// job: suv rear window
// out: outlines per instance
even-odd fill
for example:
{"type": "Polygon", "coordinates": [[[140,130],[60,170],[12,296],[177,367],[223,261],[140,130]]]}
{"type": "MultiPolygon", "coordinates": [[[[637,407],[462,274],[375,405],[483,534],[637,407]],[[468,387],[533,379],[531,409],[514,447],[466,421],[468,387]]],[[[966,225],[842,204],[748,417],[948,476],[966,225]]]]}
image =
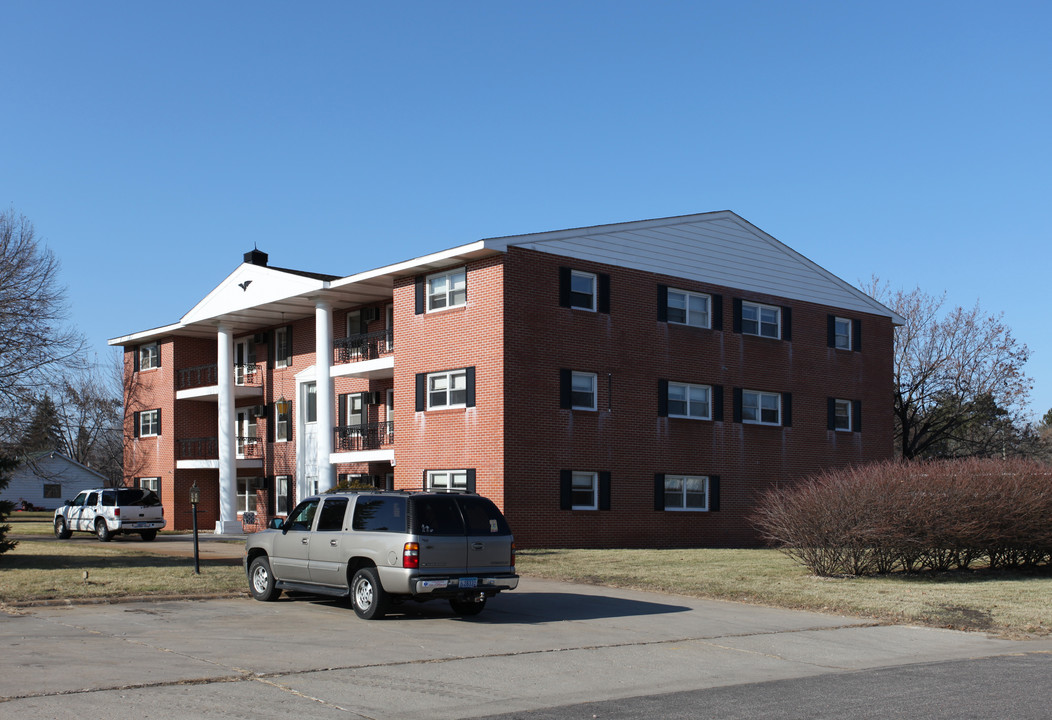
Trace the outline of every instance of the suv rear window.
{"type": "Polygon", "coordinates": [[[469,535],[510,535],[511,531],[503,516],[493,502],[483,497],[460,496],[455,499],[460,506],[467,524],[467,531],[469,535]]]}
{"type": "Polygon", "coordinates": [[[357,531],[406,533],[406,497],[365,497],[359,496],[355,505],[352,529],[357,531]]]}
{"type": "Polygon", "coordinates": [[[424,496],[413,498],[411,515],[410,519],[411,533],[423,535],[465,535],[465,529],[464,520],[453,496],[441,497],[424,496]]]}
{"type": "MultiPolygon", "coordinates": [[[[162,504],[158,497],[152,490],[140,488],[126,488],[117,490],[117,505],[122,506],[138,505],[145,506],[157,506],[162,504]]],[[[104,492],[104,504],[108,504],[106,496],[104,492]]]]}

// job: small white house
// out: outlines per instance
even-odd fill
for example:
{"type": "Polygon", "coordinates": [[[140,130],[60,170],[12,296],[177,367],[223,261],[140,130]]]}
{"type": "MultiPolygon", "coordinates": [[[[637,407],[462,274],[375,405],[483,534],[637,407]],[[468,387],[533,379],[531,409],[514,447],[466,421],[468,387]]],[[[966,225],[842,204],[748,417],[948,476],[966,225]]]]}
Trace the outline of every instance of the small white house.
{"type": "Polygon", "coordinates": [[[0,499],[11,501],[17,510],[23,501],[35,506],[51,510],[62,506],[66,499],[72,499],[82,490],[107,486],[107,477],[56,451],[48,451],[21,457],[19,466],[9,473],[8,486],[0,492],[0,499]]]}

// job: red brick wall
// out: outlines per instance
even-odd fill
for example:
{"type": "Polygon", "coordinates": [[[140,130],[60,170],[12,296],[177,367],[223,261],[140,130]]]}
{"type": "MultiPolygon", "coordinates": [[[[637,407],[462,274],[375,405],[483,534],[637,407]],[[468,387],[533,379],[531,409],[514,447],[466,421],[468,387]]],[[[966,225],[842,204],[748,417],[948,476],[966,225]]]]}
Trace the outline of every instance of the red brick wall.
{"type": "Polygon", "coordinates": [[[879,460],[891,456],[891,322],[886,318],[837,310],[837,315],[863,319],[862,353],[838,351],[827,348],[827,307],[713,286],[512,248],[505,260],[506,416],[505,511],[521,546],[734,546],[757,542],[747,518],[758,494],[780,482],[788,482],[829,466],[879,460]],[[720,512],[663,512],[654,510],[654,473],[720,475],[720,512]],[[657,321],[657,284],[723,295],[723,331],[706,330],[657,321]],[[723,422],[658,417],[658,379],[724,386],[723,422]],[[792,307],[792,342],[787,342],[732,333],[733,297],[792,307]],[[792,427],[771,427],[733,423],[732,399],[734,387],[792,393],[792,427]],[[610,314],[558,307],[558,270],[560,266],[611,275],[610,314]],[[612,472],[610,511],[560,511],[559,470],[612,472]],[[598,413],[559,408],[559,368],[593,372],[598,374],[598,413]],[[827,430],[827,397],[862,400],[862,433],[835,433],[827,430]]]}

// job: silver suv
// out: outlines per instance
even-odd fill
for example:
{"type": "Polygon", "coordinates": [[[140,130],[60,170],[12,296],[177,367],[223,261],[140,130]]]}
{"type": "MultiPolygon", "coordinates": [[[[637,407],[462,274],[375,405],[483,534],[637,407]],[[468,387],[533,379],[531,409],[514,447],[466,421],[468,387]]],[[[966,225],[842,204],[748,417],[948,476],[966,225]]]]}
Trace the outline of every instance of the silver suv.
{"type": "Polygon", "coordinates": [[[489,500],[478,495],[428,492],[344,492],[306,498],[283,520],[274,518],[267,530],[250,535],[246,542],[244,564],[252,597],[262,601],[276,600],[284,590],[349,597],[357,616],[366,619],[382,618],[390,606],[411,599],[420,602],[445,597],[455,612],[466,616],[480,613],[489,597],[517,587],[513,536],[500,510],[489,500]]]}

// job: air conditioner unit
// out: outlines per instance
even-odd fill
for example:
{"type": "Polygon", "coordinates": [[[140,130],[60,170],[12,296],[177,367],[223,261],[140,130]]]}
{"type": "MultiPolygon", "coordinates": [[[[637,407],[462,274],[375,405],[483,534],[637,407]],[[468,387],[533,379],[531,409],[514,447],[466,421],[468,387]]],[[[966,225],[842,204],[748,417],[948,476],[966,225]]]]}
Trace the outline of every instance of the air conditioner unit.
{"type": "Polygon", "coordinates": [[[266,333],[257,333],[253,336],[252,340],[254,344],[265,344],[268,342],[266,333]]]}
{"type": "Polygon", "coordinates": [[[368,403],[372,405],[379,405],[383,403],[383,395],[381,391],[373,391],[366,394],[369,396],[368,403]]]}
{"type": "Polygon", "coordinates": [[[372,322],[378,320],[380,317],[380,309],[373,307],[363,309],[363,316],[366,322],[372,322]]]}

